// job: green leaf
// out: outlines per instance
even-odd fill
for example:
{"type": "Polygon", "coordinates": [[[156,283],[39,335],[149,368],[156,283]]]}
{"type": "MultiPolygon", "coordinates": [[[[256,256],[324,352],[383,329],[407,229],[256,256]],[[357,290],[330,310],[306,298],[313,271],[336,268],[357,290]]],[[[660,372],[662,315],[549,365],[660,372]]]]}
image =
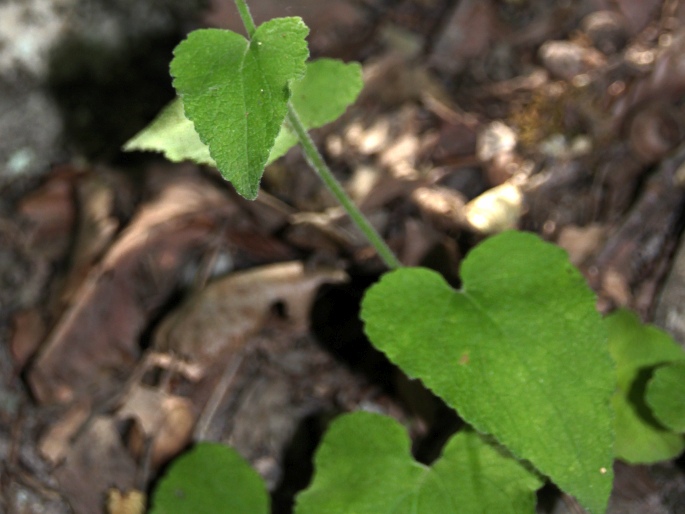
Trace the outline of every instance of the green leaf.
{"type": "Polygon", "coordinates": [[[612,399],[615,412],[616,430],[615,456],[630,463],[652,463],[673,458],[682,452],[685,447],[684,437],[666,430],[654,417],[651,410],[645,402],[645,390],[654,368],[662,364],[677,361],[683,361],[685,356],[681,348],[664,332],[652,326],[642,324],[634,313],[620,309],[605,319],[609,332],[609,342],[611,353],[617,365],[618,387],[612,399]]]}
{"type": "Polygon", "coordinates": [[[436,272],[418,268],[406,268],[390,272],[368,291],[362,303],[362,316],[370,341],[411,377],[419,378],[479,431],[493,435],[517,457],[529,461],[592,512],[604,512],[612,486],[613,424],[610,399],[615,387],[614,367],[606,345],[606,329],[595,308],[595,299],[580,273],[571,265],[564,251],[528,233],[506,232],[490,238],[474,249],[462,263],[462,291],[453,290],[436,272]]]}
{"type": "Polygon", "coordinates": [[[239,193],[250,200],[257,196],[261,177],[272,147],[287,113],[287,104],[290,97],[289,83],[304,76],[308,50],[305,38],[309,30],[300,18],[277,18],[260,25],[249,42],[240,35],[227,30],[207,29],[194,31],[176,47],[171,65],[171,73],[174,78],[174,86],[182,99],[186,116],[192,120],[201,140],[209,147],[210,154],[223,176],[232,183],[239,193]]]}
{"type": "Polygon", "coordinates": [[[217,166],[210,155],[208,147],[201,141],[191,121],[185,117],[182,100],[177,98],[164,108],[152,122],[126,143],[123,148],[124,151],[158,151],[163,153],[167,159],[173,162],[180,162],[184,160],[190,160],[199,164],[217,166]]]}
{"type": "MultiPolygon", "coordinates": [[[[291,84],[292,95],[290,101],[307,129],[318,128],[337,119],[356,99],[363,86],[361,71],[361,66],[357,63],[346,63],[331,59],[320,59],[308,63],[305,78],[291,84]]],[[[177,98],[165,107],[153,122],[142,130],[124,145],[124,151],[156,151],[164,153],[165,157],[173,162],[188,160],[201,164],[217,166],[210,155],[208,147],[200,140],[193,123],[185,117],[182,100],[177,98]]],[[[285,121],[281,127],[267,161],[267,165],[283,155],[298,142],[297,137],[285,121]]]]}
{"type": "Polygon", "coordinates": [[[514,459],[502,453],[501,449],[485,442],[481,436],[471,430],[463,431],[452,437],[445,447],[441,457],[431,468],[413,460],[410,451],[410,441],[404,428],[391,418],[364,412],[342,416],[335,420],[324,437],[315,457],[315,475],[310,486],[297,497],[295,514],[346,514],[350,513],[361,514],[483,514],[500,513],[522,514],[535,512],[535,490],[542,486],[539,478],[514,459]]]}
{"type": "MultiPolygon", "coordinates": [[[[301,80],[293,83],[291,87],[292,92],[291,103],[293,107],[297,112],[302,122],[307,129],[320,127],[335,120],[344,113],[348,106],[354,103],[363,86],[361,66],[355,62],[347,64],[333,59],[320,59],[308,63],[305,77],[301,80]]],[[[272,162],[286,153],[298,140],[296,134],[284,123],[269,157],[268,162],[272,162]]]]}
{"type": "Polygon", "coordinates": [[[162,478],[153,495],[151,514],[211,514],[224,512],[229,513],[267,514],[270,510],[270,500],[262,478],[231,448],[217,443],[199,443],[190,451],[173,461],[166,475],[162,478]]]}
{"type": "Polygon", "coordinates": [[[665,426],[675,432],[681,433],[685,432],[685,363],[680,362],[658,367],[647,385],[646,400],[656,418],[665,426]]]}

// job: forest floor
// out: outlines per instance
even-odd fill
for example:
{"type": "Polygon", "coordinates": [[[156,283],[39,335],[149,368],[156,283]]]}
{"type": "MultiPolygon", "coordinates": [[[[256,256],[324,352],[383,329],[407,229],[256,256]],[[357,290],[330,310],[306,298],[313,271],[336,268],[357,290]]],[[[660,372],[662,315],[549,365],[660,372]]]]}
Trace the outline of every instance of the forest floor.
{"type": "MultiPolygon", "coordinates": [[[[461,422],[454,412],[387,362],[366,340],[357,314],[363,291],[385,271],[382,263],[352,226],[295,149],[266,170],[257,202],[244,201],[212,169],[166,162],[155,154],[124,154],[119,148],[174,97],[167,69],[173,47],[193,28],[210,26],[242,31],[232,0],[134,2],[129,0],[4,0],[0,8],[0,513],[123,513],[109,501],[120,491],[150,491],[168,462],[197,440],[223,441],[235,447],[264,477],[273,495],[274,512],[291,513],[293,496],[310,481],[312,454],[328,422],[335,414],[361,409],[390,414],[410,429],[417,459],[429,463],[461,422]]],[[[566,249],[596,292],[601,313],[627,306],[685,343],[685,249],[678,248],[685,218],[685,7],[677,0],[291,0],[252,0],[251,9],[258,22],[279,16],[302,16],[311,29],[311,55],[361,61],[366,85],[357,102],[336,122],[312,133],[338,178],[405,265],[432,267],[458,286],[460,259],[487,236],[513,227],[534,232],[566,249]]],[[[609,513],[685,513],[685,463],[682,459],[650,466],[618,464],[609,513]]],[[[541,492],[540,513],[583,513],[573,500],[548,487],[541,492]]]]}

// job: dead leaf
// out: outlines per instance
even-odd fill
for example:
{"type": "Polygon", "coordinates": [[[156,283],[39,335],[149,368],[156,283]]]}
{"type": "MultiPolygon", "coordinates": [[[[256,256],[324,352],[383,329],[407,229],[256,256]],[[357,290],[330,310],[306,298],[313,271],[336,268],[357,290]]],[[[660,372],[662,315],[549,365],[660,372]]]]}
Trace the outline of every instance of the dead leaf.
{"type": "Polygon", "coordinates": [[[125,491],[133,489],[136,470],[135,463],[122,443],[121,437],[113,419],[109,417],[99,416],[94,418],[85,430],[70,448],[64,463],[56,469],[54,474],[58,481],[75,514],[93,514],[104,510],[108,490],[113,487],[125,491]]]}
{"type": "Polygon", "coordinates": [[[71,450],[72,440],[79,430],[87,420],[91,412],[91,407],[90,402],[84,401],[70,406],[69,410],[60,417],[41,438],[39,442],[39,450],[43,457],[54,465],[61,463],[71,450]]]}
{"type": "Polygon", "coordinates": [[[181,307],[166,318],[155,335],[154,346],[160,351],[169,351],[187,358],[206,368],[211,367],[228,354],[239,351],[242,343],[250,336],[258,332],[273,313],[275,308],[281,309],[287,320],[289,328],[296,330],[305,330],[308,325],[309,312],[318,287],[325,283],[338,283],[346,280],[346,275],[342,270],[332,269],[309,270],[300,262],[287,262],[236,272],[214,282],[188,299],[181,307]]]}
{"type": "Polygon", "coordinates": [[[18,206],[18,214],[30,224],[26,234],[27,241],[33,252],[37,252],[46,259],[50,260],[63,258],[67,251],[70,243],[73,226],[76,219],[76,211],[74,201],[74,189],[78,171],[71,167],[65,166],[54,170],[48,180],[40,187],[22,199],[18,206]]]}
{"type": "Polygon", "coordinates": [[[41,312],[38,309],[32,308],[16,312],[13,316],[12,323],[12,335],[10,345],[15,366],[19,370],[23,368],[30,358],[36,351],[44,337],[46,328],[41,312]]]}
{"type": "Polygon", "coordinates": [[[100,264],[94,268],[75,294],[74,300],[49,335],[28,374],[29,383],[40,402],[66,402],[81,394],[92,392],[92,387],[105,388],[112,385],[112,378],[131,368],[139,356],[139,336],[157,309],[164,304],[177,286],[183,270],[218,234],[227,220],[236,213],[236,207],[210,183],[193,174],[185,174],[168,183],[157,198],[145,205],[109,251],[100,264]]]}
{"type": "Polygon", "coordinates": [[[576,266],[580,266],[587,261],[589,257],[598,252],[607,235],[607,226],[598,224],[592,224],[585,227],[581,227],[570,225],[561,229],[557,242],[560,247],[567,251],[571,263],[576,266]]]}
{"type": "Polygon", "coordinates": [[[134,430],[129,442],[134,455],[139,458],[143,455],[148,439],[152,446],[150,452],[150,463],[153,469],[157,469],[171,458],[179,453],[190,441],[197,414],[191,401],[185,398],[168,394],[158,389],[152,389],[138,384],[132,390],[121,407],[116,414],[117,419],[135,419],[138,429],[134,430]]]}

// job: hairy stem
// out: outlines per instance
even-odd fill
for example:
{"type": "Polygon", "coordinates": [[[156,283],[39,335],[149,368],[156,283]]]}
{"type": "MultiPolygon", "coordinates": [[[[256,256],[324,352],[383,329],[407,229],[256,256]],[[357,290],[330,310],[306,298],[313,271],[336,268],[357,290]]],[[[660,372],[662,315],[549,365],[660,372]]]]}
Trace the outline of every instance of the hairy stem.
{"type": "MultiPolygon", "coordinates": [[[[340,184],[335,178],[312,140],[294,108],[289,103],[287,120],[297,135],[308,162],[348,214],[352,220],[370,243],[376,250],[380,257],[391,270],[403,266],[382,238],[356,206],[340,184]]],[[[252,37],[256,29],[255,24],[245,0],[234,0],[249,37],[252,37]]]]}
{"type": "Polygon", "coordinates": [[[245,27],[249,38],[252,38],[256,28],[255,24],[250,12],[247,4],[245,0],[235,0],[235,3],[238,10],[240,16],[245,27]]]}
{"type": "Polygon", "coordinates": [[[382,238],[356,206],[333,175],[308,133],[295,110],[289,104],[288,121],[298,137],[308,162],[331,192],[343,207],[353,221],[376,250],[380,257],[389,268],[394,269],[402,266],[401,264],[382,238]]]}

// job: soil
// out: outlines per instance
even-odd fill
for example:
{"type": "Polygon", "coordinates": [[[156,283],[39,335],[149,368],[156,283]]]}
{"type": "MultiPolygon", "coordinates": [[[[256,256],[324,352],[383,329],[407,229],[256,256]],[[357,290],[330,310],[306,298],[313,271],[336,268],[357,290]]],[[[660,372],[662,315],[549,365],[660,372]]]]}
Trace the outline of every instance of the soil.
{"type": "MultiPolygon", "coordinates": [[[[210,26],[242,31],[231,0],[3,0],[0,7],[0,512],[12,513],[117,513],[111,501],[118,492],[151,491],[167,464],[198,440],[223,441],[236,448],[267,481],[276,513],[291,512],[293,498],[310,480],[312,454],[328,423],[339,413],[362,409],[390,414],[409,428],[417,460],[432,462],[448,437],[462,425],[456,413],[396,369],[365,339],[357,311],[364,291],[385,269],[294,149],[266,170],[257,202],[244,201],[210,168],[168,163],[155,154],[123,153],[120,148],[174,97],[168,70],[172,50],[191,29],[210,26]]],[[[596,292],[601,313],[628,306],[685,344],[684,146],[685,134],[685,7],[677,0],[327,0],[253,0],[250,6],[258,22],[279,16],[301,15],[311,28],[311,55],[361,61],[366,85],[357,102],[336,122],[312,133],[335,173],[405,265],[432,267],[457,286],[461,258],[483,238],[511,227],[535,232],[565,249],[596,292]]],[[[618,461],[609,513],[685,513],[685,463],[682,458],[649,466],[632,466],[618,461]]],[[[575,501],[549,486],[540,492],[539,513],[582,513],[575,501]]]]}

